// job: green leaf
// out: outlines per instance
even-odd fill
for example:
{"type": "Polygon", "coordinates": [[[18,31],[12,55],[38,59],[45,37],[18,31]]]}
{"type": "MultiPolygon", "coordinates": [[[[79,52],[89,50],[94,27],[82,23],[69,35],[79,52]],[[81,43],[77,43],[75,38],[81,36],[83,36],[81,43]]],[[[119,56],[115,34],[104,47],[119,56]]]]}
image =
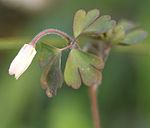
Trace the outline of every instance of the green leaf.
{"type": "Polygon", "coordinates": [[[51,96],[56,95],[57,91],[57,89],[61,87],[63,83],[63,78],[61,68],[61,55],[56,55],[58,56],[53,57],[50,61],[48,65],[46,66],[45,67],[42,74],[41,78],[41,82],[42,88],[46,90],[46,93],[48,97],[53,97],[51,96]]]}
{"type": "Polygon", "coordinates": [[[38,52],[38,56],[39,62],[41,67],[43,67],[47,65],[48,65],[49,61],[51,60],[54,55],[55,57],[55,55],[60,53],[60,50],[59,49],[46,44],[41,42],[42,43],[38,43],[37,46],[38,52]]]}
{"type": "Polygon", "coordinates": [[[74,18],[74,22],[73,26],[74,36],[75,37],[79,36],[85,28],[89,26],[99,15],[99,10],[95,9],[90,11],[86,14],[85,10],[78,10],[75,15],[74,18]]]}
{"type": "Polygon", "coordinates": [[[86,29],[85,28],[84,33],[104,33],[113,27],[114,27],[115,23],[115,21],[111,20],[111,17],[107,15],[103,16],[102,16],[99,18],[86,29]]]}
{"type": "Polygon", "coordinates": [[[40,64],[43,69],[41,77],[41,85],[44,90],[46,90],[46,93],[48,97],[53,97],[51,96],[56,95],[57,91],[57,89],[61,87],[63,82],[63,78],[61,68],[61,53],[57,48],[51,47],[45,44],[41,43],[41,47],[40,47],[41,49],[39,57],[40,55],[40,64]]]}
{"type": "Polygon", "coordinates": [[[115,24],[115,21],[111,20],[111,17],[107,15],[105,16],[99,17],[99,10],[95,9],[90,11],[86,14],[87,13],[83,10],[81,10],[77,11],[74,17],[74,22],[73,29],[75,38],[77,38],[79,35],[84,34],[90,33],[95,34],[99,33],[103,33],[107,31],[112,28],[115,24]]]}
{"type": "Polygon", "coordinates": [[[89,53],[87,53],[77,49],[72,49],[69,55],[67,60],[65,69],[64,74],[65,82],[66,80],[67,85],[72,87],[76,89],[80,87],[82,81],[85,85],[89,86],[96,85],[97,85],[101,82],[102,76],[101,71],[99,70],[103,69],[104,65],[102,58],[89,53]]]}
{"type": "Polygon", "coordinates": [[[147,36],[148,35],[147,32],[146,32],[142,30],[135,30],[133,31],[132,31],[127,34],[122,42],[124,44],[133,44],[138,43],[145,39],[147,36]]]}
{"type": "Polygon", "coordinates": [[[133,22],[126,20],[123,20],[119,21],[118,25],[121,25],[124,29],[125,33],[126,32],[137,27],[137,24],[134,24],[133,22]]]}
{"type": "Polygon", "coordinates": [[[116,25],[113,29],[109,30],[102,39],[107,42],[111,42],[111,44],[115,45],[119,43],[123,40],[125,36],[125,32],[123,26],[119,25],[116,25]]]}

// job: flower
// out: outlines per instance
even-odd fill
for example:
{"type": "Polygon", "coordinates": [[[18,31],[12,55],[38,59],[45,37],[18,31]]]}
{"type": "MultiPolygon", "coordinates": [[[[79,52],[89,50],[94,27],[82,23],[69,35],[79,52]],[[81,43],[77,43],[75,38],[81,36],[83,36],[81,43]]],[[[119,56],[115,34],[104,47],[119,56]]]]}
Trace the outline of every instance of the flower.
{"type": "Polygon", "coordinates": [[[19,52],[10,65],[9,70],[9,74],[11,75],[15,75],[15,78],[18,79],[25,71],[29,66],[31,63],[36,53],[36,51],[33,45],[29,44],[23,44],[25,45],[21,48],[19,52]]]}

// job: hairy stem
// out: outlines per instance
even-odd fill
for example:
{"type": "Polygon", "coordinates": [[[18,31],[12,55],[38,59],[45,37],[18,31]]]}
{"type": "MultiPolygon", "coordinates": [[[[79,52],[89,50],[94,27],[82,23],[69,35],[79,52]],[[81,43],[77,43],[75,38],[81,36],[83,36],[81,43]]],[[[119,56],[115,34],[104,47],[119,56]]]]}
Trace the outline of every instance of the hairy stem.
{"type": "Polygon", "coordinates": [[[70,45],[73,41],[73,38],[69,36],[69,35],[62,31],[55,29],[47,29],[45,30],[44,30],[38,34],[34,37],[30,44],[34,46],[35,46],[38,41],[44,36],[48,35],[53,34],[60,36],[65,39],[65,40],[69,42],[70,45]]]}
{"type": "Polygon", "coordinates": [[[100,119],[98,106],[96,93],[96,89],[95,85],[91,86],[89,88],[89,94],[91,101],[91,105],[92,115],[95,127],[96,128],[100,128],[100,119]]]}

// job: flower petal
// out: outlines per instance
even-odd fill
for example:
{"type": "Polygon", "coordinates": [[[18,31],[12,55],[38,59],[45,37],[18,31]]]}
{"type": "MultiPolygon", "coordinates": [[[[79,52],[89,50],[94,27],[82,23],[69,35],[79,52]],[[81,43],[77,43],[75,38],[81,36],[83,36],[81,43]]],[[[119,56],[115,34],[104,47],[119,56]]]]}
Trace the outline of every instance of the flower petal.
{"type": "Polygon", "coordinates": [[[12,62],[9,69],[9,74],[11,75],[15,75],[15,78],[18,79],[27,68],[28,68],[32,61],[36,53],[36,52],[35,48],[31,45],[29,44],[25,44],[20,50],[17,55],[12,62]]]}

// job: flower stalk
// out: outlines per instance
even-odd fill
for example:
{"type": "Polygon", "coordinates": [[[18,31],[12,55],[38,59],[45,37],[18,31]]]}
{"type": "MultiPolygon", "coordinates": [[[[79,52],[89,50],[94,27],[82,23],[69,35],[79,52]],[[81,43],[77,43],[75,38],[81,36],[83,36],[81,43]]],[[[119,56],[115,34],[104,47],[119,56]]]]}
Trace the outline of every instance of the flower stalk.
{"type": "Polygon", "coordinates": [[[47,29],[45,30],[44,30],[38,34],[34,37],[30,44],[35,46],[38,41],[43,37],[47,35],[54,34],[60,36],[65,39],[65,40],[69,42],[69,45],[72,41],[73,42],[72,36],[71,38],[69,35],[62,31],[55,29],[47,29]]]}
{"type": "Polygon", "coordinates": [[[29,44],[25,44],[20,50],[17,55],[14,59],[10,65],[9,72],[10,75],[15,75],[15,78],[18,79],[27,69],[31,63],[33,59],[36,54],[36,49],[35,51],[36,44],[42,37],[50,34],[55,34],[62,37],[63,38],[69,42],[69,45],[65,47],[60,49],[62,51],[66,50],[67,49],[72,47],[73,45],[74,40],[67,34],[59,30],[55,29],[47,29],[43,31],[38,34],[33,39],[29,44]]]}

